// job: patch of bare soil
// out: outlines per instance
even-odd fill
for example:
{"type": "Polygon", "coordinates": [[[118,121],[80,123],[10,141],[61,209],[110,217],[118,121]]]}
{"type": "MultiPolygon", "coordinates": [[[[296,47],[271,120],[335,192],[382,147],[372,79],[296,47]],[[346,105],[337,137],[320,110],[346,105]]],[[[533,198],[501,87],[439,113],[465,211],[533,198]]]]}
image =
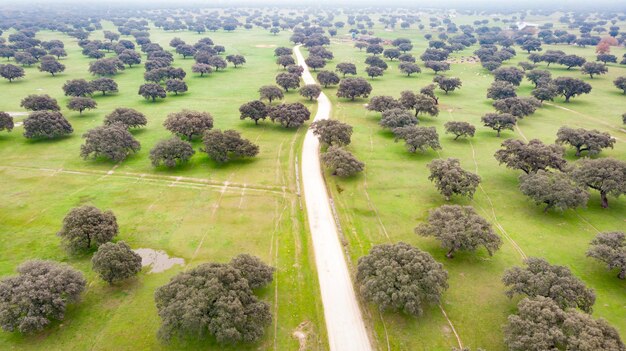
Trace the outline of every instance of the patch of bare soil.
{"type": "Polygon", "coordinates": [[[142,267],[151,266],[149,273],[157,273],[162,272],[170,268],[175,265],[184,265],[185,262],[183,258],[169,257],[167,253],[161,250],[156,250],[148,248],[141,248],[139,249],[133,250],[142,257],[142,267]]]}
{"type": "Polygon", "coordinates": [[[301,322],[292,334],[292,336],[298,340],[299,344],[298,351],[304,351],[308,350],[307,345],[307,341],[310,337],[312,333],[312,327],[309,321],[301,322]]]}
{"type": "Polygon", "coordinates": [[[272,44],[257,44],[259,45],[255,45],[255,47],[260,48],[273,48],[277,47],[276,45],[272,44]]]}

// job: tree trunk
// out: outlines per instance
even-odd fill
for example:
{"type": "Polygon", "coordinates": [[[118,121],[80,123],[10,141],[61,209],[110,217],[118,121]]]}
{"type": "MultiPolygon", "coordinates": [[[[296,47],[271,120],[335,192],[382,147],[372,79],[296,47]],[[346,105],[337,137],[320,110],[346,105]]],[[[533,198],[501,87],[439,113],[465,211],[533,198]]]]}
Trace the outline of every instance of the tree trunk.
{"type": "Polygon", "coordinates": [[[446,254],[446,257],[450,259],[454,258],[454,253],[453,255],[454,249],[450,249],[446,254]]]}
{"type": "Polygon", "coordinates": [[[626,279],[626,269],[621,269],[618,275],[618,278],[623,280],[626,279]]]}
{"type": "Polygon", "coordinates": [[[455,135],[457,136],[453,139],[456,140],[461,136],[459,135],[455,135]]]}
{"type": "Polygon", "coordinates": [[[608,200],[607,195],[605,191],[600,191],[601,199],[601,204],[602,208],[608,208],[608,200]]]}
{"type": "Polygon", "coordinates": [[[502,130],[498,129],[497,130],[497,137],[500,137],[500,131],[502,130]]]}
{"type": "Polygon", "coordinates": [[[548,205],[544,208],[543,213],[547,213],[548,211],[552,206],[551,204],[546,204],[548,205]]]}

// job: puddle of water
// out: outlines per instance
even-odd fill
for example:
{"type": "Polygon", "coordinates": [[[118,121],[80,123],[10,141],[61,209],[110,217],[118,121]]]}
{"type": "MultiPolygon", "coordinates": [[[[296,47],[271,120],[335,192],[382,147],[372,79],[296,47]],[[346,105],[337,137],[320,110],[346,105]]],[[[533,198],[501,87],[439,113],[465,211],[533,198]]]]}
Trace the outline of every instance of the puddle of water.
{"type": "Polygon", "coordinates": [[[184,265],[184,258],[169,257],[167,253],[161,250],[156,250],[148,248],[140,248],[133,251],[141,256],[142,260],[142,267],[151,266],[149,273],[157,273],[162,272],[170,268],[175,265],[184,265]]]}

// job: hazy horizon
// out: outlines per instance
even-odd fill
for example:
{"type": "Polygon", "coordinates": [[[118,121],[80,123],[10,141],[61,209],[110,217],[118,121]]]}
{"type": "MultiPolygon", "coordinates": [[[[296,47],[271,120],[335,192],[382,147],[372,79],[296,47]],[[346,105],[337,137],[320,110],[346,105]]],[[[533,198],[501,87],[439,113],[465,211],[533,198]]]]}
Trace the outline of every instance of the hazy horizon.
{"type": "MultiPolygon", "coordinates": [[[[0,0],[0,6],[9,5],[19,7],[37,5],[77,5],[111,7],[192,7],[202,6],[209,7],[254,7],[273,6],[308,7],[381,7],[381,2],[372,0],[322,0],[312,3],[304,1],[284,0],[194,0],[181,2],[170,0],[135,0],[131,1],[119,0],[110,0],[105,3],[93,0],[25,0],[17,4],[9,0],[0,0]]],[[[393,0],[385,2],[383,7],[434,8],[492,10],[551,9],[562,9],[567,11],[580,10],[593,10],[602,11],[611,10],[626,11],[626,2],[619,3],[611,0],[599,0],[592,2],[581,0],[556,0],[548,2],[540,0],[528,0],[521,2],[495,2],[491,0],[441,0],[436,2],[421,0],[393,0]]]]}

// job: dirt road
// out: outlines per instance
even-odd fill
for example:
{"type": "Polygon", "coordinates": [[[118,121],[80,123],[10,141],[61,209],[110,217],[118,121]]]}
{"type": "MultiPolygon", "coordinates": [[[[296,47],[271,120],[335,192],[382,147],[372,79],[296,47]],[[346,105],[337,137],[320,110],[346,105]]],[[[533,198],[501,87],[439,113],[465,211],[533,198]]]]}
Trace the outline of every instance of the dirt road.
{"type": "MultiPolygon", "coordinates": [[[[313,245],[323,304],[328,337],[331,351],[368,351],[372,349],[355,293],[338,234],[336,224],[331,209],[327,189],[322,175],[319,154],[319,142],[309,128],[304,140],[302,152],[302,178],[304,197],[313,245]]],[[[330,118],[331,104],[325,93],[321,93],[318,99],[318,109],[314,121],[330,118]]],[[[305,84],[315,84],[316,82],[310,73],[298,46],[294,50],[298,63],[305,69],[302,76],[305,84]]]]}

